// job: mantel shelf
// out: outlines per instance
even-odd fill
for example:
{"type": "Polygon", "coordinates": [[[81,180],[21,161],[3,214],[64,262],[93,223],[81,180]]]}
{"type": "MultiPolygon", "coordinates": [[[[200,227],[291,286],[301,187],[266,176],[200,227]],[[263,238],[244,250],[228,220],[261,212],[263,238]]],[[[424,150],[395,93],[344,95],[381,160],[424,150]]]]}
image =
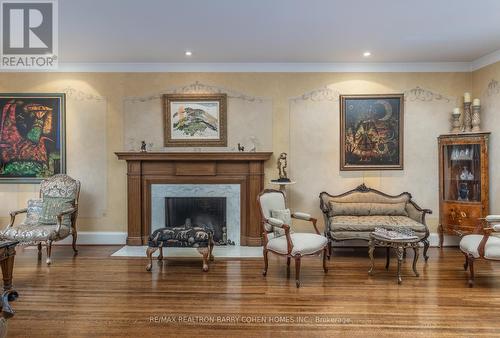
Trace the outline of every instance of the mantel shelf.
{"type": "Polygon", "coordinates": [[[266,161],[271,157],[272,152],[115,152],[119,160],[134,161],[204,161],[208,160],[223,161],[266,161]]]}

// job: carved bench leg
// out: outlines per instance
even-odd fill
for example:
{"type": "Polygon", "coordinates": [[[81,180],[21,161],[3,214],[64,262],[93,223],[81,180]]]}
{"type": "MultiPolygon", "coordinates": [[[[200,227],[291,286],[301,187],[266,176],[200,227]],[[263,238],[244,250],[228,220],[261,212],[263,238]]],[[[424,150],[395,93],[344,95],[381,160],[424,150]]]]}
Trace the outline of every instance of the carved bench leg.
{"type": "Polygon", "coordinates": [[[147,257],[149,259],[149,263],[146,268],[147,271],[151,271],[152,269],[153,258],[152,256],[154,252],[159,248],[155,247],[148,247],[146,251],[147,257]]]}
{"type": "Polygon", "coordinates": [[[42,244],[40,241],[37,245],[38,253],[38,260],[41,261],[42,257],[42,244]]]}
{"type": "Polygon", "coordinates": [[[209,269],[208,260],[209,262],[209,248],[207,247],[203,247],[205,248],[198,248],[198,252],[202,254],[203,256],[203,266],[202,270],[206,273],[209,269]]]}
{"type": "Polygon", "coordinates": [[[158,260],[161,261],[162,261],[164,257],[163,254],[163,247],[159,247],[159,251],[158,260]]]}
{"type": "Polygon", "coordinates": [[[263,273],[262,271],[263,276],[265,276],[267,275],[268,265],[268,252],[264,247],[263,251],[264,265],[263,273]]]}

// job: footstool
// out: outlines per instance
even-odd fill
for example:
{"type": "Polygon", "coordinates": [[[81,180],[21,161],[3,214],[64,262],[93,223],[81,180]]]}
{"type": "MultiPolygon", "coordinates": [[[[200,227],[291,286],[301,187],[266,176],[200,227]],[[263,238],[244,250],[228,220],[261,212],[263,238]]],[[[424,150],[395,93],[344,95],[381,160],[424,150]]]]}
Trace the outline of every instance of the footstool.
{"type": "Polygon", "coordinates": [[[209,268],[208,264],[209,260],[213,261],[213,257],[212,252],[214,244],[212,231],[203,227],[193,226],[184,226],[180,227],[161,228],[156,230],[149,236],[146,254],[149,260],[149,263],[146,268],[147,272],[152,270],[153,254],[156,250],[161,249],[157,260],[161,261],[163,258],[163,247],[191,247],[196,248],[203,257],[203,271],[206,272],[209,268]]]}

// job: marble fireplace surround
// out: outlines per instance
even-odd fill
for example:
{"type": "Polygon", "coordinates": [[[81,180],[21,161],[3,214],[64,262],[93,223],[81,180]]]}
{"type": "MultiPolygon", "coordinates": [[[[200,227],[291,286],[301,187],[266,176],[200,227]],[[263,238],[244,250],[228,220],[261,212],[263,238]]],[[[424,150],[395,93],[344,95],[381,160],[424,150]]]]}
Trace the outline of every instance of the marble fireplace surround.
{"type": "MultiPolygon", "coordinates": [[[[115,153],[118,159],[127,161],[127,206],[128,224],[127,245],[137,246],[146,245],[153,225],[152,219],[153,187],[157,185],[204,185],[239,186],[240,235],[239,242],[240,246],[261,246],[261,216],[257,201],[257,197],[264,187],[264,163],[271,157],[272,152],[166,152],[119,152],[115,153]]],[[[237,239],[230,238],[236,242],[237,239]]]]}
{"type": "Polygon", "coordinates": [[[151,187],[151,232],[157,229],[165,226],[165,198],[170,197],[226,197],[226,216],[227,238],[232,241],[238,246],[240,245],[240,203],[240,184],[153,184],[151,187]]]}

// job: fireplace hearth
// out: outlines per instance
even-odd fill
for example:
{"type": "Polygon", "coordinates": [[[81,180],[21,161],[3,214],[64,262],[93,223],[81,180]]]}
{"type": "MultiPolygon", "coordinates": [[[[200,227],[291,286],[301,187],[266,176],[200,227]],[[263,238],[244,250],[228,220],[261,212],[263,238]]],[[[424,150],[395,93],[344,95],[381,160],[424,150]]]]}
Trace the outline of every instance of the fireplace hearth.
{"type": "Polygon", "coordinates": [[[227,229],[226,206],[226,197],[165,197],[165,227],[172,228],[186,227],[184,228],[200,227],[212,232],[214,241],[216,245],[234,245],[234,241],[228,238],[227,229]]]}

